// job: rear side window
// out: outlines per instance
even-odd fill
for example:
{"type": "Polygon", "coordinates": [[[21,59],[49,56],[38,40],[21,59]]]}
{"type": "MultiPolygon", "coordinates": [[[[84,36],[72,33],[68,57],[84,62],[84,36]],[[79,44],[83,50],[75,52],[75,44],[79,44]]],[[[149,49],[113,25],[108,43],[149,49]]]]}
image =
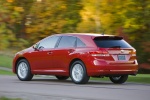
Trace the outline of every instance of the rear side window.
{"type": "Polygon", "coordinates": [[[105,48],[133,48],[124,40],[122,39],[124,38],[118,37],[98,37],[94,39],[94,41],[98,47],[105,48]]]}
{"type": "Polygon", "coordinates": [[[62,48],[75,47],[76,37],[68,36],[63,36],[60,41],[58,47],[58,48],[62,48]]]}
{"type": "Polygon", "coordinates": [[[86,47],[86,46],[78,37],[77,40],[77,47],[86,47]]]}

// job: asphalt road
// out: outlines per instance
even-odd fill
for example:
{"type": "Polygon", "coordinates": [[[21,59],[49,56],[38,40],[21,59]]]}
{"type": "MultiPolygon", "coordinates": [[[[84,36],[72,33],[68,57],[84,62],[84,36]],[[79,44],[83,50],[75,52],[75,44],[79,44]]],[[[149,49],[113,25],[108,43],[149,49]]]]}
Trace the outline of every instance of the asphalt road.
{"type": "Polygon", "coordinates": [[[15,98],[22,98],[25,100],[150,100],[150,85],[146,84],[129,83],[121,84],[121,85],[110,83],[112,82],[94,81],[90,81],[88,84],[84,85],[77,85],[71,82],[71,80],[64,81],[60,81],[53,77],[46,76],[34,77],[32,81],[28,81],[24,82],[18,80],[16,76],[4,76],[0,75],[0,96],[3,96],[15,98]]]}

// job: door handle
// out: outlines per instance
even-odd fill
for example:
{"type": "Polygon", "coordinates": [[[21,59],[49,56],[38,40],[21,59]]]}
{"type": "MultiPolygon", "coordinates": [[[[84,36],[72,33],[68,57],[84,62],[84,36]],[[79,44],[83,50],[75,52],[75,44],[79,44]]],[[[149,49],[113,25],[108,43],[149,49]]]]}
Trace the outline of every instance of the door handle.
{"type": "Polygon", "coordinates": [[[47,54],[49,55],[53,53],[52,51],[48,51],[47,54]]]}

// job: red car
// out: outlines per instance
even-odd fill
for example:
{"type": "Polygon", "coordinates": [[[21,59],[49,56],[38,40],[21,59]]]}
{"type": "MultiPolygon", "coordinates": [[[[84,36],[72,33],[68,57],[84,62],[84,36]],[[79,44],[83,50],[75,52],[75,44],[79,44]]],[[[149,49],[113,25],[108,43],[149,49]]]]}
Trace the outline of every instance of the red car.
{"type": "Polygon", "coordinates": [[[33,75],[55,75],[57,79],[62,80],[64,80],[70,77],[71,77],[72,81],[77,84],[84,84],[88,82],[90,77],[105,77],[103,76],[109,77],[112,82],[120,84],[125,82],[127,79],[129,74],[130,75],[136,75],[138,70],[138,64],[136,58],[136,50],[123,39],[122,37],[111,35],[90,34],[86,33],[72,33],[68,34],[59,34],[50,36],[40,41],[34,45],[28,48],[17,53],[16,54],[13,60],[13,72],[17,74],[18,78],[22,81],[28,81],[32,79],[33,75]]]}

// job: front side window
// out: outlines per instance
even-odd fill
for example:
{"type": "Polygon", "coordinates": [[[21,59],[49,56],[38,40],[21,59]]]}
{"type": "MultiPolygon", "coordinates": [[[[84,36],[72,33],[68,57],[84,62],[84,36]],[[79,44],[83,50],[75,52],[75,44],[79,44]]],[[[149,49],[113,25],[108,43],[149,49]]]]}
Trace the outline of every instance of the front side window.
{"type": "Polygon", "coordinates": [[[59,36],[54,36],[46,38],[39,43],[38,46],[39,49],[46,48],[55,48],[55,46],[59,38],[59,36]]]}
{"type": "Polygon", "coordinates": [[[68,36],[63,36],[60,41],[58,47],[58,48],[62,48],[75,47],[76,37],[68,36]]]}

